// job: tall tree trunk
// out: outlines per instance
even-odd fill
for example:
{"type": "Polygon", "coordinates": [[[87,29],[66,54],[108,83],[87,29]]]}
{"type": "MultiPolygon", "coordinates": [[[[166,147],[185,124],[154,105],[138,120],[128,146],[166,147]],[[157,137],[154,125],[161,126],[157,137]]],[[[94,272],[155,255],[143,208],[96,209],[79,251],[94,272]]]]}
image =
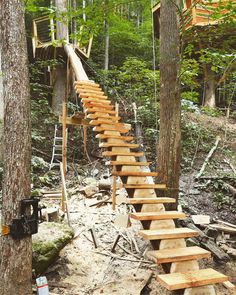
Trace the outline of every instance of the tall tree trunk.
{"type": "MultiPolygon", "coordinates": [[[[57,114],[61,114],[62,112],[62,104],[64,99],[65,99],[66,92],[67,70],[66,65],[59,65],[53,70],[55,71],[53,75],[54,79],[53,84],[53,88],[52,107],[53,111],[57,114]]],[[[56,36],[57,40],[64,40],[68,41],[69,40],[68,33],[68,27],[67,20],[63,21],[58,20],[56,24],[57,28],[56,29],[56,36]]],[[[58,18],[61,19],[63,12],[64,14],[67,10],[67,1],[65,0],[55,0],[56,12],[58,18]]]]}
{"type": "Polygon", "coordinates": [[[104,57],[104,70],[107,71],[108,71],[109,67],[109,23],[108,19],[109,7],[109,0],[105,0],[105,4],[104,21],[104,30],[105,38],[104,43],[105,45],[104,50],[105,48],[104,57]]]}
{"type": "MultiPolygon", "coordinates": [[[[178,194],[180,171],[181,134],[181,106],[179,81],[178,77],[180,56],[179,49],[179,29],[177,15],[177,1],[171,1],[161,0],[161,13],[160,20],[161,24],[160,33],[160,72],[161,78],[160,101],[160,134],[158,148],[157,159],[158,173],[159,171],[158,181],[165,183],[171,189],[170,192],[171,196],[178,199],[178,194]]],[[[173,207],[175,208],[177,202],[173,207]]]]}
{"type": "Polygon", "coordinates": [[[4,107],[3,100],[3,84],[2,79],[1,62],[1,49],[0,51],[0,165],[2,162],[2,153],[3,155],[2,147],[3,149],[2,144],[3,127],[3,111],[4,107]]]}
{"type": "MultiPolygon", "coordinates": [[[[3,81],[4,113],[4,153],[3,194],[2,212],[3,214],[2,224],[7,225],[11,224],[13,218],[19,218],[19,201],[30,197],[30,180],[31,140],[30,107],[30,91],[28,69],[27,52],[24,19],[24,2],[21,0],[3,0],[0,2],[1,36],[1,46],[3,81]]],[[[32,294],[31,278],[32,276],[32,254],[31,237],[18,240],[13,240],[10,235],[0,237],[0,294],[19,295],[27,295],[32,294]]]]}
{"type": "Polygon", "coordinates": [[[216,89],[215,74],[211,69],[211,67],[210,66],[206,66],[206,70],[205,85],[204,102],[204,106],[211,108],[215,108],[216,104],[215,89],[216,89]]]}

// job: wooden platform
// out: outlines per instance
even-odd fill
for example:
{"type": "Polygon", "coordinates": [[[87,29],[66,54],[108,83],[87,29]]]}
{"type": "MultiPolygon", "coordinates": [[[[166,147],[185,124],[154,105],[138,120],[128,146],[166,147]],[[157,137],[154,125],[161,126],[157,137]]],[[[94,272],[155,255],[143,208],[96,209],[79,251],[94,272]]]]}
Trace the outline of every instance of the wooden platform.
{"type": "Polygon", "coordinates": [[[155,240],[168,239],[172,239],[187,238],[197,236],[199,235],[198,231],[193,230],[188,228],[175,228],[173,229],[152,230],[142,230],[139,232],[142,237],[148,240],[155,240]]]}
{"type": "Polygon", "coordinates": [[[149,220],[161,220],[172,219],[185,218],[186,216],[184,213],[176,211],[162,211],[160,212],[147,212],[131,213],[130,216],[131,218],[142,221],[149,220]]]}
{"type": "Polygon", "coordinates": [[[132,205],[139,204],[155,204],[170,203],[174,203],[177,201],[173,198],[161,197],[155,197],[150,198],[131,198],[127,200],[127,203],[132,205]]]}
{"type": "Polygon", "coordinates": [[[155,261],[159,264],[164,263],[171,263],[179,261],[196,260],[198,260],[204,258],[210,258],[211,256],[211,252],[197,246],[192,246],[194,247],[175,248],[171,249],[166,249],[155,251],[149,251],[149,255],[150,255],[157,260],[155,261]]]}
{"type": "Polygon", "coordinates": [[[223,282],[228,281],[228,277],[212,269],[208,268],[209,269],[204,269],[195,271],[191,271],[183,273],[174,273],[170,274],[160,275],[157,276],[157,280],[170,291],[182,289],[186,288],[190,288],[218,283],[222,283],[223,282]]]}

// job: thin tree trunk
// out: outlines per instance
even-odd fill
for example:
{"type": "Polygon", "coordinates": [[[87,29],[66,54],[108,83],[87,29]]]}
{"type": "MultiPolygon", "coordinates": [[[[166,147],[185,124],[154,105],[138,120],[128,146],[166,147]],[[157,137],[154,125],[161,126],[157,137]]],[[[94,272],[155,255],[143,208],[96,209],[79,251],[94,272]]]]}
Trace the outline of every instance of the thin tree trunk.
{"type": "MultiPolygon", "coordinates": [[[[28,69],[27,52],[24,19],[24,3],[20,0],[3,0],[0,2],[1,36],[1,46],[3,81],[4,113],[4,164],[3,183],[2,224],[9,226],[12,222],[12,218],[19,218],[19,201],[30,197],[30,181],[31,137],[30,110],[30,91],[28,69]]],[[[24,238],[19,240],[13,240],[10,235],[0,237],[0,294],[19,295],[27,295],[32,294],[31,278],[32,276],[32,254],[31,237],[24,238]]]]}
{"type": "MultiPolygon", "coordinates": [[[[179,81],[178,77],[180,56],[179,51],[179,32],[177,14],[177,1],[174,5],[171,1],[161,0],[161,11],[160,50],[160,69],[161,79],[160,102],[160,133],[157,157],[157,165],[159,174],[158,179],[159,182],[166,183],[170,191],[171,196],[178,199],[178,194],[180,171],[181,134],[180,122],[181,120],[181,105],[179,89],[179,81]]],[[[173,206],[175,207],[177,203],[173,206]]]]}
{"type": "Polygon", "coordinates": [[[105,0],[105,10],[104,25],[105,41],[104,39],[105,44],[104,61],[104,70],[107,71],[108,71],[109,67],[109,27],[108,16],[108,12],[109,6],[108,8],[109,2],[109,0],[105,0]]]}
{"type": "MultiPolygon", "coordinates": [[[[62,104],[66,94],[66,79],[67,75],[66,66],[64,65],[59,65],[55,67],[55,72],[53,76],[54,78],[53,85],[52,108],[54,112],[58,115],[62,113],[62,104]]],[[[67,21],[63,22],[58,20],[57,22],[56,33],[57,40],[64,40],[68,41],[69,37],[68,36],[68,26],[67,21]]],[[[56,12],[58,18],[61,19],[61,14],[67,11],[67,1],[65,0],[55,0],[56,12]]]]}
{"type": "Polygon", "coordinates": [[[211,70],[210,66],[206,66],[207,76],[206,78],[205,76],[206,81],[205,88],[204,102],[204,106],[211,108],[215,108],[216,104],[215,90],[216,88],[215,73],[211,70]]]}

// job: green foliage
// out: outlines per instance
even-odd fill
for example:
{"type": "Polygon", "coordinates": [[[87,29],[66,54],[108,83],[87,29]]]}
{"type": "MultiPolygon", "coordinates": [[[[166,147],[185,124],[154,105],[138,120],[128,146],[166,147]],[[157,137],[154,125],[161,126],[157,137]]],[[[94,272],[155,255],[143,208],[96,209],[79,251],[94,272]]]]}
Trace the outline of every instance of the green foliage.
{"type": "Polygon", "coordinates": [[[216,108],[213,109],[208,107],[201,107],[201,111],[207,115],[213,117],[218,117],[222,116],[222,112],[216,108]]]}

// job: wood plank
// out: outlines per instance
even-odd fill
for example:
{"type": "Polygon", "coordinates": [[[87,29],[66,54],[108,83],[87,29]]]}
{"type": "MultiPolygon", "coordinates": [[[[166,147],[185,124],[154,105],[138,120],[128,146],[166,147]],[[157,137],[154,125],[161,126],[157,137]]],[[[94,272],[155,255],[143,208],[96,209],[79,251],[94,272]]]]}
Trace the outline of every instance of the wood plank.
{"type": "Polygon", "coordinates": [[[171,263],[179,261],[196,260],[198,260],[204,258],[210,258],[212,253],[202,248],[197,246],[192,247],[175,248],[169,249],[164,249],[156,251],[149,251],[148,254],[155,258],[157,263],[159,264],[164,263],[171,263]]]}
{"type": "Polygon", "coordinates": [[[52,193],[44,194],[43,197],[50,198],[55,198],[62,197],[62,192],[58,193],[52,193]]]}
{"type": "Polygon", "coordinates": [[[103,143],[99,144],[99,147],[102,148],[117,147],[123,147],[132,148],[130,149],[134,148],[138,148],[139,146],[139,144],[135,144],[123,143],[103,143]]]}
{"type": "Polygon", "coordinates": [[[110,138],[114,139],[118,139],[126,141],[131,141],[135,138],[131,136],[125,136],[115,135],[103,134],[99,134],[95,136],[97,137],[95,138],[104,139],[110,139],[110,138]]]}
{"type": "Polygon", "coordinates": [[[170,203],[174,203],[177,201],[173,198],[163,197],[159,197],[145,198],[141,197],[143,198],[131,198],[127,200],[127,203],[130,204],[155,204],[170,203]]]}
{"type": "Polygon", "coordinates": [[[162,275],[157,275],[157,280],[170,291],[188,288],[190,288],[218,283],[222,283],[223,282],[228,281],[228,277],[212,269],[208,268],[209,269],[204,269],[192,271],[190,271],[183,273],[174,273],[162,275]]]}
{"type": "Polygon", "coordinates": [[[91,98],[91,97],[89,98],[82,98],[81,101],[82,103],[97,102],[107,105],[110,105],[111,103],[111,101],[109,100],[104,100],[96,98],[91,98]]]}
{"type": "Polygon", "coordinates": [[[118,126],[124,126],[124,124],[122,123],[118,123],[111,120],[109,120],[104,118],[102,119],[96,120],[92,120],[88,123],[92,126],[97,126],[103,124],[113,125],[118,126]]]}
{"type": "Polygon", "coordinates": [[[93,131],[96,132],[112,131],[116,131],[121,133],[124,134],[129,132],[130,130],[120,126],[114,126],[110,125],[109,127],[108,125],[105,127],[101,127],[97,126],[93,128],[93,131]]]}
{"type": "Polygon", "coordinates": [[[97,98],[105,100],[109,99],[108,98],[108,97],[103,95],[99,95],[91,93],[81,93],[80,96],[80,98],[97,98]]]}
{"type": "Polygon", "coordinates": [[[124,184],[123,187],[126,188],[141,189],[166,189],[166,184],[124,184]]]}
{"type": "Polygon", "coordinates": [[[108,166],[110,165],[113,166],[148,166],[153,162],[137,162],[121,161],[108,161],[104,164],[108,166]]]}
{"type": "MultiPolygon", "coordinates": [[[[71,117],[67,117],[66,120],[66,125],[70,125],[79,126],[83,125],[85,126],[89,126],[89,121],[85,119],[73,117],[73,116],[71,117]]],[[[61,116],[59,116],[59,123],[63,123],[63,117],[61,116]]]]}
{"type": "Polygon", "coordinates": [[[223,281],[223,286],[228,289],[231,290],[232,290],[236,289],[236,286],[229,281],[225,281],[224,283],[223,281]]]}
{"type": "Polygon", "coordinates": [[[118,122],[121,118],[118,116],[112,116],[108,114],[100,114],[96,113],[94,114],[90,114],[86,116],[86,119],[96,119],[105,118],[111,120],[115,122],[118,122]]]}
{"type": "Polygon", "coordinates": [[[132,213],[131,212],[130,217],[136,220],[144,221],[145,220],[161,220],[172,219],[185,218],[186,216],[183,212],[173,211],[162,211],[158,212],[144,212],[132,213]]]}
{"type": "Polygon", "coordinates": [[[193,230],[188,228],[183,228],[185,227],[181,228],[168,229],[154,230],[141,230],[139,233],[144,239],[151,240],[173,239],[185,238],[197,236],[199,235],[198,231],[193,230]]]}
{"type": "Polygon", "coordinates": [[[93,82],[83,81],[76,81],[75,80],[74,85],[77,85],[90,86],[95,87],[100,87],[100,85],[93,82]]]}
{"type": "Polygon", "coordinates": [[[101,108],[96,107],[92,108],[89,108],[85,109],[85,112],[88,113],[97,113],[95,112],[102,113],[111,114],[115,115],[116,113],[116,111],[108,110],[101,108]]]}
{"type": "Polygon", "coordinates": [[[112,105],[105,105],[101,103],[95,102],[94,102],[90,101],[92,102],[87,103],[89,102],[83,104],[83,107],[87,108],[85,109],[89,108],[98,107],[98,108],[102,107],[103,109],[112,110],[114,109],[114,106],[112,105]]]}
{"type": "Polygon", "coordinates": [[[139,157],[144,155],[144,153],[142,152],[122,152],[110,151],[106,151],[102,153],[102,156],[110,157],[115,156],[130,156],[139,157]]]}
{"type": "Polygon", "coordinates": [[[85,94],[88,93],[100,95],[104,95],[104,92],[103,91],[98,89],[99,90],[94,90],[96,89],[92,90],[92,89],[77,87],[77,85],[75,88],[77,92],[85,94]]]}
{"type": "Polygon", "coordinates": [[[139,177],[152,176],[154,177],[158,175],[157,174],[156,172],[148,172],[132,171],[115,171],[111,173],[113,174],[111,175],[122,176],[135,176],[139,177]]]}

